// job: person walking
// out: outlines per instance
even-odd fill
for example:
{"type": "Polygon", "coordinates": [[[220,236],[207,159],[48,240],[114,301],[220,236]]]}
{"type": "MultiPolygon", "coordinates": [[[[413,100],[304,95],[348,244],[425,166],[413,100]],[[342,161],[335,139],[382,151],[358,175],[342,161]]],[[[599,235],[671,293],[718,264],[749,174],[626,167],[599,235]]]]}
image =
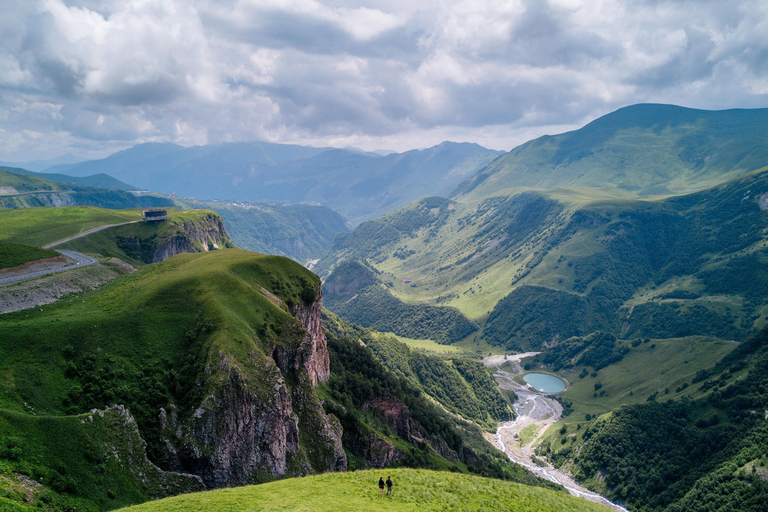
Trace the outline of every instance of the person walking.
{"type": "Polygon", "coordinates": [[[384,481],[382,477],[381,476],[378,483],[380,491],[380,496],[383,495],[384,491],[384,487],[385,485],[384,481]]]}
{"type": "Polygon", "coordinates": [[[393,481],[392,483],[391,476],[388,476],[387,481],[386,479],[387,491],[387,495],[391,495],[392,493],[393,481]]]}

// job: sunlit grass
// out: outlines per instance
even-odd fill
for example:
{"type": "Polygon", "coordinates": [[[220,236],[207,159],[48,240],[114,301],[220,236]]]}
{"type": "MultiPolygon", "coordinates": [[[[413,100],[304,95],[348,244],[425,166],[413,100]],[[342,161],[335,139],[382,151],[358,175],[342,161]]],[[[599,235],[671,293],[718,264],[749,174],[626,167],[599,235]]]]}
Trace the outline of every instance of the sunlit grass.
{"type": "Polygon", "coordinates": [[[608,509],[600,505],[559,492],[504,481],[454,473],[407,469],[388,469],[326,474],[278,481],[260,485],[219,490],[180,496],[123,509],[127,512],[172,512],[213,511],[222,512],[259,511],[268,512],[291,511],[333,512],[348,511],[489,511],[543,512],[550,511],[600,511],[608,509]],[[394,483],[392,496],[381,496],[377,484],[379,477],[386,479],[390,474],[394,483]]]}

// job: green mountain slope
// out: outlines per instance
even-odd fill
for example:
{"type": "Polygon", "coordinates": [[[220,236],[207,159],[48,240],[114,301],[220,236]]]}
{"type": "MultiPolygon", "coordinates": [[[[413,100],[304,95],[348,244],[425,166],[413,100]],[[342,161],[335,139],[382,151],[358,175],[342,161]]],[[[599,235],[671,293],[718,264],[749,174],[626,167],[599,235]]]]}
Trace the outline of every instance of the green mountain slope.
{"type": "Polygon", "coordinates": [[[344,474],[327,474],[242,488],[186,495],[128,508],[125,512],[181,512],[203,510],[228,510],[233,512],[253,510],[254,504],[264,511],[282,511],[309,510],[321,512],[343,510],[395,511],[436,511],[440,510],[473,511],[483,510],[533,512],[606,511],[606,507],[562,493],[489,479],[452,473],[402,469],[383,471],[361,471],[344,474]],[[392,496],[380,496],[376,484],[379,477],[392,476],[394,485],[392,496]]]}
{"type": "Polygon", "coordinates": [[[423,304],[408,304],[393,296],[386,287],[381,284],[370,267],[359,261],[348,261],[339,265],[331,275],[325,280],[323,285],[326,307],[354,323],[380,331],[391,332],[401,336],[417,339],[432,339],[440,343],[447,344],[454,340],[463,338],[477,330],[477,326],[461,314],[457,309],[423,304]]]}
{"type": "Polygon", "coordinates": [[[377,220],[360,225],[354,232],[338,238],[331,253],[319,266],[321,272],[349,258],[365,258],[379,273],[377,277],[394,296],[406,301],[454,307],[481,325],[480,340],[516,350],[524,350],[602,329],[622,338],[645,337],[669,338],[699,334],[740,340],[765,324],[765,302],[762,270],[766,256],[765,230],[768,222],[768,173],[763,171],[696,194],[660,200],[632,201],[583,200],[584,190],[575,195],[560,191],[497,196],[473,204],[429,198],[377,220]]]}
{"type": "MultiPolygon", "coordinates": [[[[334,469],[338,458],[344,458],[332,419],[324,415],[310,376],[322,371],[306,343],[307,330],[295,316],[314,302],[320,286],[315,275],[289,260],[231,249],[198,255],[183,254],[107,284],[96,293],[68,299],[39,310],[3,315],[0,330],[2,388],[0,409],[41,416],[81,413],[123,403],[130,409],[151,461],[167,470],[182,469],[199,474],[208,487],[267,480],[276,476],[334,469]],[[230,431],[242,422],[285,436],[271,439],[230,431]],[[230,463],[229,452],[249,454],[261,461],[230,463]],[[168,412],[168,423],[157,421],[162,408],[168,412]],[[272,443],[273,451],[264,450],[259,443],[272,443]],[[281,364],[290,384],[286,383],[276,360],[281,364]]],[[[96,439],[91,466],[74,475],[79,456],[64,446],[56,456],[25,447],[34,447],[40,434],[30,419],[31,432],[16,423],[7,423],[0,444],[18,441],[23,448],[12,457],[0,454],[0,458],[9,459],[15,471],[42,476],[45,485],[53,473],[97,480],[103,448],[96,439]]],[[[153,493],[139,482],[110,490],[102,487],[98,493],[74,480],[74,484],[53,490],[97,503],[103,509],[153,493]]]]}
{"type": "Polygon", "coordinates": [[[485,198],[503,189],[525,187],[548,189],[559,187],[592,187],[628,191],[639,197],[653,195],[679,194],[707,188],[725,180],[734,178],[764,166],[768,160],[768,144],[763,135],[768,127],[768,109],[712,111],[695,110],[669,105],[641,104],[623,108],[600,118],[578,130],[554,136],[546,136],[527,142],[501,157],[457,188],[455,195],[469,199],[485,198]]]}
{"type": "MultiPolygon", "coordinates": [[[[765,390],[768,385],[768,331],[763,330],[731,351],[716,364],[700,370],[682,386],[668,393],[660,389],[650,397],[616,408],[613,412],[593,418],[567,417],[562,431],[552,431],[539,449],[540,455],[547,456],[558,466],[569,465],[579,480],[638,511],[665,510],[732,510],[763,511],[768,494],[768,425],[765,412],[768,408],[765,390]]],[[[612,376],[603,375],[601,380],[614,393],[616,386],[609,383],[621,379],[618,372],[612,376]]]]}

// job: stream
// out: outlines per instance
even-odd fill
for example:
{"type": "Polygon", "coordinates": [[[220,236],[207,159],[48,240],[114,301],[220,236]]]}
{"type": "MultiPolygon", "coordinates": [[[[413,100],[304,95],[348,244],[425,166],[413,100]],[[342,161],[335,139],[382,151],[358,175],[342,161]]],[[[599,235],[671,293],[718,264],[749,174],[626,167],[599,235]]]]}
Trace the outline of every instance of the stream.
{"type": "Polygon", "coordinates": [[[524,386],[514,381],[514,377],[524,371],[519,364],[521,359],[535,355],[537,353],[525,353],[512,356],[487,356],[482,362],[488,367],[496,369],[495,376],[500,388],[513,390],[519,397],[512,406],[517,416],[515,420],[503,423],[497,429],[495,436],[489,436],[489,440],[512,460],[542,478],[562,485],[573,495],[603,504],[617,511],[629,512],[626,508],[613,503],[602,495],[585,489],[573,480],[570,476],[548,464],[544,468],[533,462],[534,446],[547,429],[561,417],[562,408],[558,402],[535,390],[529,385],[524,386]],[[512,363],[508,372],[499,368],[505,363],[512,363]]]}

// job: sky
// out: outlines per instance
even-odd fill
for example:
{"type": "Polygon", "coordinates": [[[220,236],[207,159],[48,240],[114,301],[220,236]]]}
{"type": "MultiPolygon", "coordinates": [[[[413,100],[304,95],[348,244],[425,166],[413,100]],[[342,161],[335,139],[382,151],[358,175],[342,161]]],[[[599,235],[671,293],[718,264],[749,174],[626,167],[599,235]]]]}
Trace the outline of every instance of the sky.
{"type": "Polygon", "coordinates": [[[764,0],[415,0],[349,1],[279,0],[1,0],[0,17],[0,161],[29,161],[69,154],[96,159],[141,142],[171,142],[186,146],[250,140],[399,151],[436,145],[444,140],[475,142],[493,149],[508,150],[537,136],[570,130],[623,106],[642,102],[665,103],[705,109],[768,107],[768,3],[764,0]]]}

